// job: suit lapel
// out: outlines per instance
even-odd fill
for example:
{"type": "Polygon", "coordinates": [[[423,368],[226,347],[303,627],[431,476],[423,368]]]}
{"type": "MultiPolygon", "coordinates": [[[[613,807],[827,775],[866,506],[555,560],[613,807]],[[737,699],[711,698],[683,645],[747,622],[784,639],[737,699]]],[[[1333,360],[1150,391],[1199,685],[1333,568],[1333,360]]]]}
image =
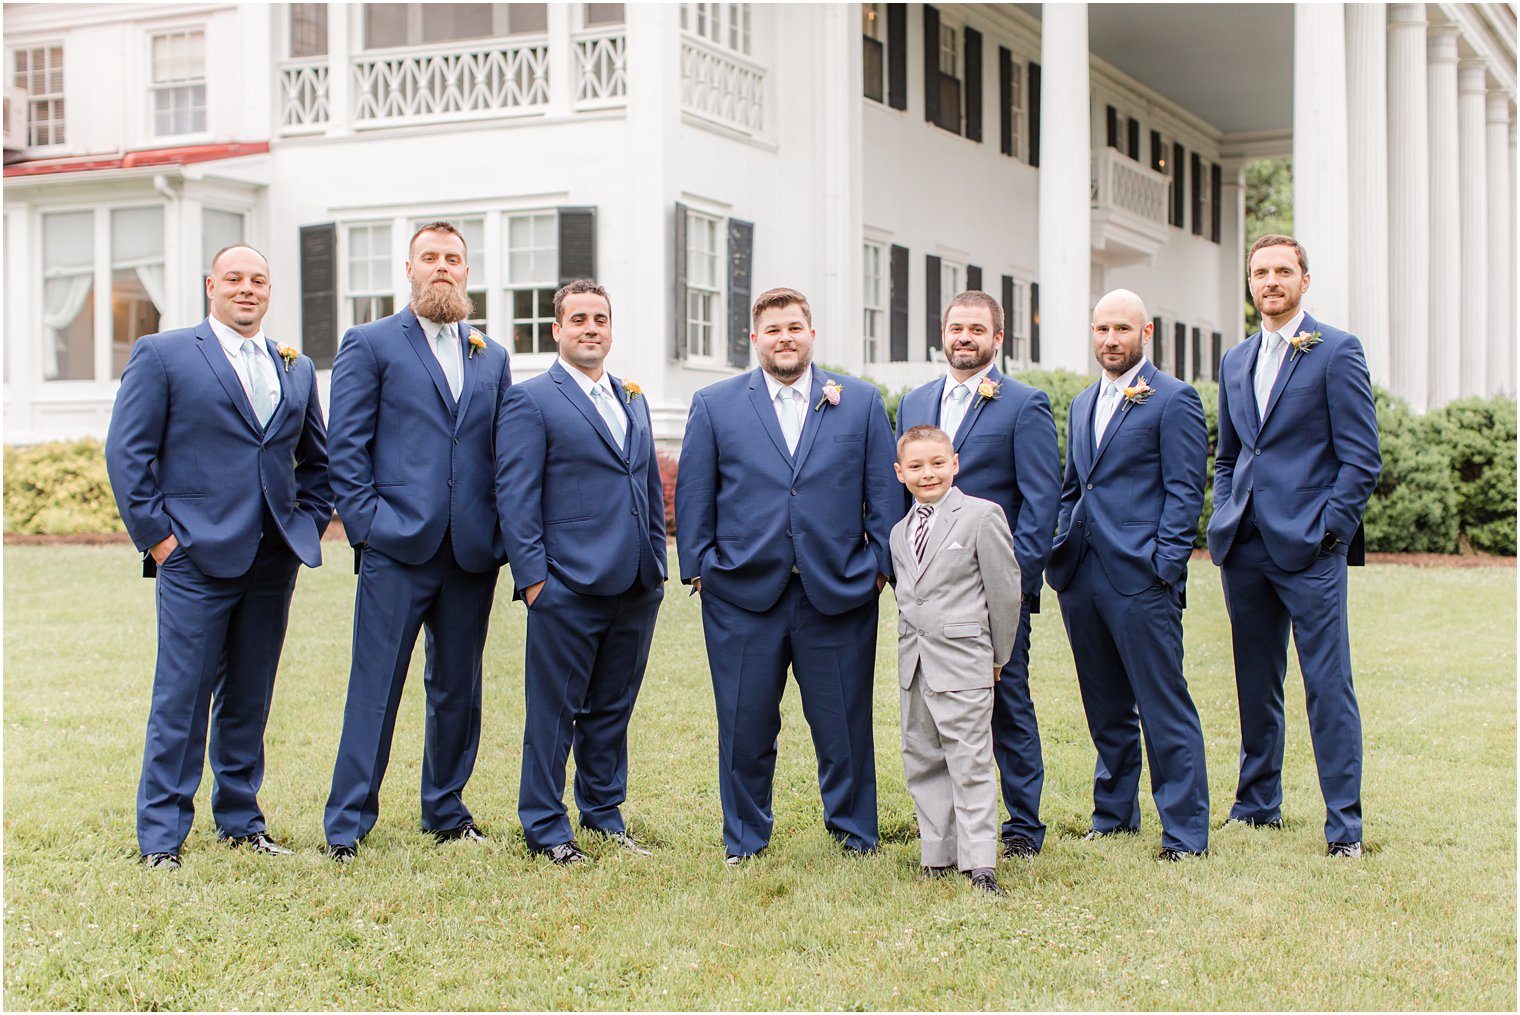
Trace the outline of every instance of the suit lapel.
{"type": "MultiPolygon", "coordinates": [[[[976,389],[972,389],[968,397],[972,399],[972,404],[963,417],[957,432],[953,437],[954,450],[959,453],[962,445],[973,428],[981,413],[993,399],[979,397],[976,389]]],[[[985,379],[995,384],[1001,384],[1002,378],[994,365],[988,372],[985,379]]]]}
{"type": "MultiPolygon", "coordinates": [[[[1100,443],[1096,447],[1092,463],[1094,468],[1112,443],[1132,412],[1138,407],[1140,403],[1124,400],[1121,387],[1121,402],[1107,424],[1100,443]]],[[[1154,369],[1147,360],[1134,377],[1135,385],[1143,381],[1148,384],[1154,373],[1154,369]]],[[[1096,395],[1093,400],[1096,404],[1096,395]]],[[[1089,432],[1094,428],[1089,427],[1089,432]]]]}
{"type": "Polygon", "coordinates": [[[420,321],[409,307],[401,317],[403,332],[425,370],[431,378],[445,407],[452,415],[455,411],[455,402],[437,359],[428,342],[420,321]]]}
{"type": "Polygon", "coordinates": [[[1237,429],[1249,434],[1254,445],[1260,424],[1260,416],[1255,395],[1254,376],[1263,334],[1259,331],[1242,345],[1241,363],[1238,369],[1232,371],[1225,383],[1229,384],[1232,413],[1239,408],[1234,421],[1237,429]]]}
{"type": "Polygon", "coordinates": [[[642,420],[636,412],[622,382],[610,374],[606,375],[627,417],[627,429],[625,437],[626,446],[623,455],[630,464],[637,461],[641,446],[646,434],[642,420]]]}
{"type": "Polygon", "coordinates": [[[606,422],[579,384],[569,374],[556,358],[549,371],[551,377],[558,386],[560,391],[582,415],[601,437],[604,443],[621,462],[622,452],[618,449],[606,422]]]}
{"type": "Polygon", "coordinates": [[[1078,394],[1073,402],[1074,410],[1071,417],[1076,425],[1078,433],[1068,433],[1068,441],[1073,442],[1074,452],[1074,462],[1084,479],[1090,473],[1093,463],[1094,448],[1093,425],[1093,414],[1095,410],[1098,386],[1096,383],[1078,394]]]}
{"type": "Polygon", "coordinates": [[[955,527],[958,514],[963,502],[964,494],[957,488],[952,487],[941,501],[936,511],[922,560],[917,562],[914,575],[921,578],[955,527]]]}
{"type": "MultiPolygon", "coordinates": [[[[922,423],[939,427],[941,420],[942,402],[946,377],[942,376],[930,382],[925,392],[932,398],[927,416],[922,423]]],[[[907,426],[902,429],[906,432],[907,426]]]]}
{"type": "Polygon", "coordinates": [[[271,416],[264,432],[266,437],[275,432],[288,414],[292,396],[291,383],[289,372],[283,357],[279,354],[278,344],[266,337],[266,350],[272,357],[276,367],[276,374],[281,393],[281,397],[271,416]]]}
{"type": "MultiPolygon", "coordinates": [[[[1264,429],[1270,416],[1299,361],[1305,357],[1305,353],[1294,354],[1295,350],[1290,346],[1283,349],[1283,359],[1269,396],[1266,407],[1261,416],[1261,429],[1264,429]]],[[[1317,322],[1306,313],[1302,319],[1298,329],[1298,333],[1317,331],[1317,322]]]]}
{"type": "Polygon", "coordinates": [[[820,406],[823,396],[824,381],[837,381],[831,377],[826,377],[815,367],[812,372],[812,378],[810,396],[804,407],[804,418],[794,463],[793,474],[795,478],[800,472],[826,416],[832,407],[826,403],[820,406]]]}
{"type": "Polygon", "coordinates": [[[194,332],[201,352],[228,395],[232,403],[254,434],[262,440],[264,431],[255,417],[246,392],[208,321],[204,319],[194,332]]]}
{"type": "Polygon", "coordinates": [[[459,339],[458,345],[461,358],[461,391],[458,403],[455,426],[456,430],[464,419],[475,384],[475,370],[479,369],[478,365],[473,364],[472,348],[469,344],[469,337],[475,330],[461,320],[456,326],[459,339]]]}
{"type": "Polygon", "coordinates": [[[750,400],[763,428],[789,467],[793,465],[793,457],[789,451],[780,429],[763,370],[758,368],[752,372],[750,383],[750,400]]]}

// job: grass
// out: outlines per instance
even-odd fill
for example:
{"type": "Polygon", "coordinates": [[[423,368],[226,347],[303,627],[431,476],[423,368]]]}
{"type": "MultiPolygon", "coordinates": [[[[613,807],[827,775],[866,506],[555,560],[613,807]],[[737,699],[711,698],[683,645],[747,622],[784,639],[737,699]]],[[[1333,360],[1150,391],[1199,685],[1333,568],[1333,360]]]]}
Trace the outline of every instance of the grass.
{"type": "MultiPolygon", "coordinates": [[[[811,749],[794,687],[787,691],[776,795],[777,832],[768,855],[735,872],[722,864],[714,717],[696,602],[672,585],[631,733],[630,824],[658,852],[638,859],[588,841],[595,863],[567,871],[528,857],[515,816],[521,729],[521,607],[499,594],[487,656],[483,748],[467,796],[491,843],[435,845],[417,829],[422,729],[421,651],[413,662],[379,823],[348,871],[320,857],[321,814],[338,737],[348,668],[353,579],[343,549],[329,546],[329,566],[301,574],[267,739],[268,774],[261,798],[273,833],[299,850],[293,857],[259,858],[215,844],[206,777],[181,872],[149,875],[136,864],[134,805],[154,650],[153,590],[125,546],[5,548],[4,801],[4,980],[6,1008],[169,1009],[592,1009],[625,1008],[1028,1009],[1033,1008],[1514,1009],[1516,1002],[1516,583],[1513,569],[1420,570],[1386,564],[1352,572],[1353,641],[1366,738],[1367,859],[1357,864],[1323,858],[1322,814],[1296,668],[1289,675],[1284,831],[1218,830],[1208,861],[1158,865],[1159,829],[1147,794],[1141,836],[1085,844],[1093,756],[1055,603],[1036,619],[1033,686],[1045,740],[1047,848],[1034,862],[1001,862],[1008,899],[984,900],[961,883],[916,881],[917,841],[899,750],[890,597],[883,611],[875,710],[883,850],[870,859],[844,859],[822,828],[811,749]]],[[[1195,561],[1186,622],[1188,676],[1205,728],[1216,827],[1232,799],[1238,732],[1226,622],[1215,568],[1195,561]]]]}

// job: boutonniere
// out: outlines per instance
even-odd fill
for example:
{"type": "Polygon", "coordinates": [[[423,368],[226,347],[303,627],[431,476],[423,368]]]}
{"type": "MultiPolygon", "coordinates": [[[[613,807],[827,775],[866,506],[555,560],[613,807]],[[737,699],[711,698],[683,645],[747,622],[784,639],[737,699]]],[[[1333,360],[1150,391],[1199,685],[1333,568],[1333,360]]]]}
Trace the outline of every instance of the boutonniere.
{"type": "Polygon", "coordinates": [[[469,347],[470,347],[468,357],[472,359],[477,350],[481,351],[485,350],[487,343],[485,338],[478,330],[472,329],[468,337],[469,347]]]}
{"type": "Polygon", "coordinates": [[[973,403],[972,410],[978,408],[983,402],[997,399],[1000,395],[1001,383],[984,378],[980,383],[977,389],[978,399],[973,403]]]}
{"type": "Polygon", "coordinates": [[[1312,332],[1302,332],[1286,340],[1293,346],[1294,351],[1289,361],[1290,363],[1301,353],[1306,353],[1323,340],[1321,333],[1317,330],[1312,332]]]}
{"type": "Polygon", "coordinates": [[[299,357],[300,353],[295,348],[282,344],[278,344],[277,349],[279,355],[283,361],[285,372],[289,372],[292,365],[299,357]]]}
{"type": "Polygon", "coordinates": [[[1154,392],[1154,389],[1148,384],[1144,378],[1139,378],[1134,385],[1121,389],[1123,394],[1126,406],[1145,403],[1154,392]]]}
{"type": "Polygon", "coordinates": [[[632,400],[639,397],[643,394],[641,386],[635,382],[625,379],[623,383],[625,394],[625,404],[631,404],[632,400]]]}
{"type": "Polygon", "coordinates": [[[831,380],[823,385],[821,398],[814,408],[815,412],[821,410],[826,403],[831,406],[835,406],[839,404],[842,392],[842,388],[837,381],[831,380]]]}

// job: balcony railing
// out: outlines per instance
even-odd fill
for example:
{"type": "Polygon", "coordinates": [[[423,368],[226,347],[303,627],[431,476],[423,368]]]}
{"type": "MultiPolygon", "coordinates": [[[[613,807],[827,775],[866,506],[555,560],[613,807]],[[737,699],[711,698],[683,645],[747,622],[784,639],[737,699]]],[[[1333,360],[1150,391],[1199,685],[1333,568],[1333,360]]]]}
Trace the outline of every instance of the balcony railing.
{"type": "Polygon", "coordinates": [[[608,104],[624,98],[627,92],[626,39],[620,28],[614,32],[585,33],[576,38],[574,44],[576,63],[575,80],[576,84],[575,101],[581,107],[608,104]]]}
{"type": "Polygon", "coordinates": [[[683,35],[681,44],[682,104],[686,111],[746,133],[758,133],[764,129],[764,69],[732,52],[690,35],[683,35]]]}
{"type": "Polygon", "coordinates": [[[1113,265],[1152,260],[1169,238],[1168,207],[1171,181],[1169,177],[1128,158],[1114,148],[1102,148],[1092,152],[1091,167],[1092,246],[1105,263],[1113,265]]]}
{"type": "Polygon", "coordinates": [[[548,39],[536,37],[524,39],[494,40],[464,50],[455,45],[364,53],[353,62],[353,120],[356,126],[378,126],[441,119],[465,119],[507,113],[533,111],[550,101],[548,39]]]}
{"type": "Polygon", "coordinates": [[[284,133],[298,133],[308,129],[318,130],[330,121],[328,81],[328,65],[325,59],[289,61],[278,67],[280,125],[284,133]]]}

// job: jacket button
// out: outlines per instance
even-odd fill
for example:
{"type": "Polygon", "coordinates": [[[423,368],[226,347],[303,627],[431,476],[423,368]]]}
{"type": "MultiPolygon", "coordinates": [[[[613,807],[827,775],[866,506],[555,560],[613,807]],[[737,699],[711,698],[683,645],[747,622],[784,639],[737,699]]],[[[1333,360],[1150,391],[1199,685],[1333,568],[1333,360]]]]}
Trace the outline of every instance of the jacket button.
{"type": "Polygon", "coordinates": [[[1087,490],[1091,490],[1094,489],[1093,484],[1089,483],[1085,486],[1087,490]]]}
{"type": "Polygon", "coordinates": [[[925,604],[925,600],[920,598],[916,600],[916,604],[921,606],[925,604]]]}
{"type": "Polygon", "coordinates": [[[920,630],[916,633],[921,637],[925,636],[925,632],[921,630],[920,630]]]}
{"type": "Polygon", "coordinates": [[[787,529],[785,534],[787,538],[792,538],[793,533],[791,529],[787,529]]]}
{"type": "Polygon", "coordinates": [[[1261,450],[1259,448],[1254,450],[1254,454],[1258,456],[1261,454],[1261,450]]]}
{"type": "Polygon", "coordinates": [[[452,488],[454,484],[454,482],[452,478],[450,478],[447,482],[448,487],[452,488]]]}
{"type": "Polygon", "coordinates": [[[631,508],[631,514],[636,517],[638,514],[638,510],[635,506],[635,508],[631,508]]]}
{"type": "Polygon", "coordinates": [[[453,441],[453,442],[456,446],[460,444],[460,439],[456,436],[453,441]]]}
{"type": "Polygon", "coordinates": [[[795,489],[791,489],[790,491],[790,495],[793,496],[797,496],[799,492],[795,489]]]}
{"type": "Polygon", "coordinates": [[[1079,520],[1075,523],[1076,528],[1077,527],[1082,527],[1083,525],[1083,521],[1079,520]]]}

